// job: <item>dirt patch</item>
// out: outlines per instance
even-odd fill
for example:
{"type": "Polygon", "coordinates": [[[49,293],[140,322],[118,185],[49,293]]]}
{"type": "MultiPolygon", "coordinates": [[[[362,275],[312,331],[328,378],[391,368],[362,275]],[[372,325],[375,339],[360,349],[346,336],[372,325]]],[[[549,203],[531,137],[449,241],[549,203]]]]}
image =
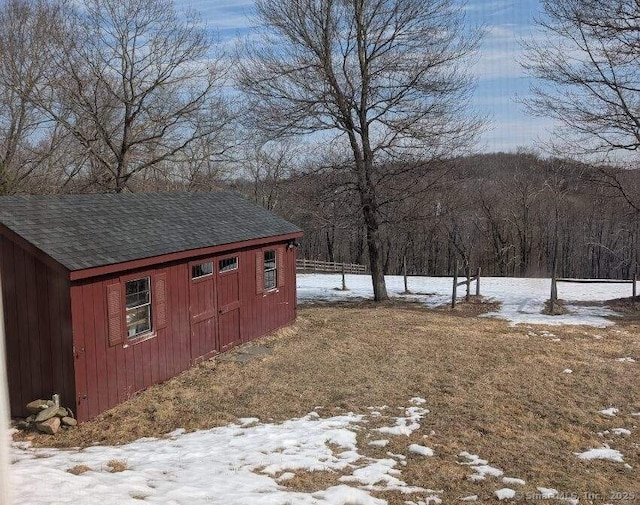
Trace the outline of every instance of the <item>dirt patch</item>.
{"type": "Polygon", "coordinates": [[[450,304],[443,305],[437,308],[438,311],[447,312],[452,315],[461,316],[473,317],[490,312],[495,312],[500,309],[501,303],[497,301],[480,296],[472,295],[467,302],[464,297],[461,299],[457,299],[455,308],[451,308],[450,304]]]}
{"type": "Polygon", "coordinates": [[[285,480],[279,480],[280,484],[293,491],[312,493],[324,490],[330,487],[342,484],[340,483],[341,473],[330,471],[304,471],[300,472],[296,472],[293,478],[285,480]]]}
{"type": "Polygon", "coordinates": [[[544,303],[544,307],[541,313],[545,315],[556,316],[561,315],[565,315],[569,313],[565,306],[565,301],[559,299],[553,302],[550,300],[548,300],[544,303]]]}
{"type": "Polygon", "coordinates": [[[640,321],[640,296],[623,298],[606,301],[604,305],[622,315],[622,318],[627,321],[637,322],[640,321]]]}
{"type": "MultiPolygon", "coordinates": [[[[371,430],[379,423],[391,423],[385,416],[358,430],[359,453],[383,458],[388,451],[407,455],[406,466],[399,466],[401,478],[409,484],[442,491],[443,503],[454,503],[462,496],[478,494],[481,501],[495,501],[492,491],[505,486],[495,477],[477,483],[468,480],[473,471],[457,461],[460,451],[475,453],[506,473],[528,482],[516,490],[535,494],[536,486],[555,488],[564,493],[597,493],[608,498],[611,492],[640,493],[638,470],[640,466],[640,418],[630,415],[640,411],[640,364],[619,362],[615,359],[626,355],[640,360],[640,333],[634,324],[620,324],[610,328],[519,326],[514,328],[499,320],[461,316],[446,310],[425,310],[414,304],[370,304],[301,308],[297,324],[257,341],[271,352],[243,363],[207,361],[163,384],[151,388],[92,421],[54,437],[18,434],[18,439],[30,438],[35,445],[68,447],[123,443],[145,436],[157,437],[181,427],[191,431],[235,422],[239,417],[258,417],[264,422],[277,422],[304,415],[315,409],[324,417],[349,411],[369,415],[371,406],[389,405],[388,417],[416,396],[424,397],[429,413],[410,437],[382,437],[371,430]],[[606,443],[621,451],[631,470],[618,463],[580,461],[574,454],[606,443]],[[435,450],[433,458],[406,453],[409,443],[425,444],[435,450]],[[631,436],[598,435],[615,427],[631,429],[631,436]],[[367,445],[374,438],[390,438],[388,447],[379,448],[367,445]],[[606,418],[597,413],[612,406],[621,410],[616,417],[606,418]]],[[[324,472],[299,475],[285,486],[312,491],[337,482],[341,475],[324,472]]],[[[388,492],[376,494],[394,505],[413,499],[409,496],[388,492]]]]}

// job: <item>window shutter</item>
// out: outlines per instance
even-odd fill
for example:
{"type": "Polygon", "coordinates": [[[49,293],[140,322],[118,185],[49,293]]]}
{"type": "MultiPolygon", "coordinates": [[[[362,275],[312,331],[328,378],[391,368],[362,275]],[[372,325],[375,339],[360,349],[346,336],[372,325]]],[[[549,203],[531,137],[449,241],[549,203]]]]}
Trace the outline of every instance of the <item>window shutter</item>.
{"type": "Polygon", "coordinates": [[[154,281],[154,286],[152,294],[153,300],[155,300],[155,310],[156,328],[157,330],[165,328],[168,323],[168,319],[167,283],[167,274],[165,273],[155,274],[154,281]]]}
{"type": "Polygon", "coordinates": [[[264,290],[264,254],[261,250],[256,252],[256,294],[263,294],[264,290]]]}
{"type": "Polygon", "coordinates": [[[285,280],[285,248],[278,248],[276,251],[276,260],[277,270],[276,274],[277,278],[277,287],[280,288],[284,286],[285,280]]]}
{"type": "Polygon", "coordinates": [[[114,346],[122,343],[124,338],[123,331],[123,312],[122,287],[120,283],[115,284],[111,284],[107,286],[107,300],[108,322],[108,338],[110,346],[114,346]]]}

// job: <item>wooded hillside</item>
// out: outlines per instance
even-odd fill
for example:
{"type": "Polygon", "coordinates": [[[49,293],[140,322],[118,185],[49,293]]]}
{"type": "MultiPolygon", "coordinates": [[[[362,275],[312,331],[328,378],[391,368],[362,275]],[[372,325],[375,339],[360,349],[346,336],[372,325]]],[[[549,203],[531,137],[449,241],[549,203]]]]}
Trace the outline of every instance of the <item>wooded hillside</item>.
{"type": "MultiPolygon", "coordinates": [[[[472,156],[427,166],[419,188],[414,180],[409,188],[396,179],[388,182],[382,228],[384,265],[387,274],[401,273],[402,259],[406,255],[408,270],[411,274],[450,275],[457,258],[461,266],[467,260],[472,268],[481,267],[486,275],[517,276],[547,276],[551,269],[557,206],[558,212],[559,275],[575,277],[629,278],[639,261],[640,223],[637,213],[614,185],[610,176],[603,181],[603,172],[597,168],[560,160],[545,160],[531,154],[494,153],[472,156]]],[[[264,177],[257,192],[249,183],[235,183],[236,188],[295,222],[306,231],[300,255],[308,258],[366,264],[366,239],[362,224],[358,219],[357,200],[352,197],[348,179],[336,180],[335,174],[312,173],[277,180],[264,177]]],[[[612,173],[608,168],[607,174],[624,183],[627,197],[640,194],[640,170],[612,173]]]]}

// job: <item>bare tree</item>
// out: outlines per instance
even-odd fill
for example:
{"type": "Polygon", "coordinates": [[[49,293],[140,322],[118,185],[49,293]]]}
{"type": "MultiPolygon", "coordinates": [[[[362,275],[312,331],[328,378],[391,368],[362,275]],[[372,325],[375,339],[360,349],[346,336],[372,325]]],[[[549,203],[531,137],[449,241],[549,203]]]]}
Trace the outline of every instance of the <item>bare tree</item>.
{"type": "Polygon", "coordinates": [[[48,86],[41,90],[38,104],[73,136],[86,156],[85,176],[103,189],[123,191],[133,176],[166,161],[173,160],[199,140],[206,139],[227,126],[231,119],[220,92],[225,76],[220,57],[212,59],[210,38],[198,18],[190,14],[183,17],[177,13],[171,0],[89,0],[79,5],[69,5],[66,29],[47,52],[51,67],[48,86]]]}
{"type": "MultiPolygon", "coordinates": [[[[54,35],[61,13],[60,5],[39,0],[9,0],[0,6],[0,194],[8,194],[25,189],[24,185],[30,178],[45,179],[50,166],[48,162],[53,153],[64,140],[65,135],[35,103],[36,92],[44,85],[49,67],[46,51],[48,42],[54,35]]],[[[49,190],[46,185],[31,184],[28,190],[40,192],[49,190]]]]}
{"type": "MultiPolygon", "coordinates": [[[[534,96],[528,103],[532,113],[553,118],[561,125],[557,132],[562,148],[570,147],[573,153],[585,155],[636,152],[640,147],[640,68],[637,63],[640,56],[640,5],[637,1],[619,0],[542,0],[546,16],[537,21],[544,37],[527,44],[527,58],[523,64],[530,74],[542,80],[544,85],[533,87],[534,96]]],[[[602,167],[603,184],[617,189],[630,205],[640,212],[640,197],[629,193],[622,183],[623,179],[618,173],[602,167]]]]}
{"type": "Polygon", "coordinates": [[[258,138],[245,142],[245,151],[241,156],[240,162],[244,171],[249,178],[252,184],[251,196],[254,201],[265,208],[272,210],[278,209],[282,195],[282,184],[292,174],[294,164],[297,154],[297,148],[294,144],[287,142],[272,142],[258,138]]]}
{"type": "Polygon", "coordinates": [[[365,227],[375,300],[387,300],[380,230],[381,214],[380,187],[403,174],[417,174],[414,178],[402,177],[406,191],[425,169],[424,163],[406,162],[418,156],[422,161],[450,154],[473,139],[479,128],[479,120],[467,114],[466,106],[474,82],[463,72],[479,41],[479,33],[465,30],[463,14],[454,0],[258,0],[256,6],[258,22],[264,27],[260,36],[249,40],[243,55],[239,80],[241,88],[249,97],[255,123],[263,130],[278,136],[318,134],[323,131],[334,133],[327,141],[333,144],[343,142],[350,155],[351,165],[338,167],[348,173],[358,199],[365,227]]]}

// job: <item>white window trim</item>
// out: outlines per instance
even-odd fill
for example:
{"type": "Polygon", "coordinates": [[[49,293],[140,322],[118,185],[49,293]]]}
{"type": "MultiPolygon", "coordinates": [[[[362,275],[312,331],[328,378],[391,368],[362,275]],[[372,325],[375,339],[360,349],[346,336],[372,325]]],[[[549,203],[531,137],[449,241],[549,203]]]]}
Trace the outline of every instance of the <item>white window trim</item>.
{"type": "Polygon", "coordinates": [[[129,335],[129,324],[127,324],[126,338],[130,341],[135,341],[153,333],[152,295],[151,276],[142,276],[144,277],[135,278],[125,281],[125,322],[130,310],[131,311],[138,309],[142,307],[149,307],[148,311],[149,315],[149,329],[133,335],[129,335]],[[135,282],[143,279],[147,279],[148,284],[149,298],[148,302],[135,306],[129,307],[126,302],[126,284],[130,282],[135,282]]]}
{"type": "Polygon", "coordinates": [[[206,277],[212,276],[214,272],[214,266],[213,261],[205,261],[205,262],[194,264],[192,266],[191,279],[192,281],[202,279],[206,277]],[[211,264],[211,272],[201,275],[193,277],[193,268],[203,265],[207,265],[205,264],[211,264]]]}
{"type": "Polygon", "coordinates": [[[232,256],[234,257],[223,258],[219,260],[218,265],[219,269],[219,273],[223,274],[237,270],[238,270],[239,266],[239,258],[236,256],[232,256]],[[223,270],[220,266],[220,263],[226,260],[235,260],[235,266],[232,268],[227,268],[223,270]]]}
{"type": "Polygon", "coordinates": [[[278,290],[278,282],[277,278],[278,274],[278,266],[277,257],[278,253],[276,249],[268,249],[263,252],[263,262],[264,266],[263,273],[264,292],[272,292],[278,290]],[[268,252],[274,252],[274,267],[267,269],[266,264],[264,257],[268,252]],[[274,272],[274,281],[273,287],[267,287],[266,283],[267,281],[267,273],[272,271],[274,272]]]}

